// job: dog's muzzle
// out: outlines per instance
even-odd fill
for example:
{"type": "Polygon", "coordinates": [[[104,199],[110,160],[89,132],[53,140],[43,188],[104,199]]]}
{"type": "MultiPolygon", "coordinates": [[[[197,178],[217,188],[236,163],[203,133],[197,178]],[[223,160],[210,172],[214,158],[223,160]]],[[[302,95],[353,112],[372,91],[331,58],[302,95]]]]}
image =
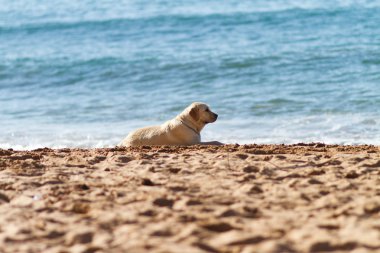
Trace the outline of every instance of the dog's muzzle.
{"type": "Polygon", "coordinates": [[[218,114],[214,113],[213,114],[214,118],[213,122],[215,122],[217,120],[218,116],[218,114]]]}
{"type": "Polygon", "coordinates": [[[218,118],[218,114],[214,113],[212,113],[213,119],[214,120],[208,121],[203,122],[206,124],[215,122],[217,119],[218,118]]]}

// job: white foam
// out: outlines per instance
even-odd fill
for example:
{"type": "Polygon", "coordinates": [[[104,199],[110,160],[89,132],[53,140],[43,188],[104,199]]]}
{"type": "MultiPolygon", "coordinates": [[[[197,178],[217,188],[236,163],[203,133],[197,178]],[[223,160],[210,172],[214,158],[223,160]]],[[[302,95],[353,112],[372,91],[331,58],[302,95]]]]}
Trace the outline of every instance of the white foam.
{"type": "Polygon", "coordinates": [[[380,134],[379,121],[375,119],[375,115],[369,115],[357,113],[353,114],[329,115],[297,116],[288,117],[283,116],[268,118],[260,118],[248,120],[249,119],[226,122],[222,121],[215,125],[205,129],[203,137],[204,140],[216,139],[226,143],[232,143],[247,144],[251,143],[264,144],[293,144],[303,142],[320,142],[328,144],[341,144],[350,145],[365,144],[380,145],[380,134]],[[370,122],[371,124],[365,123],[370,122]]]}
{"type": "MultiPolygon", "coordinates": [[[[285,117],[287,116],[269,117],[236,118],[229,120],[218,120],[216,123],[207,125],[202,132],[202,141],[220,141],[229,144],[249,144],[253,143],[262,144],[293,144],[303,142],[322,142],[328,144],[367,144],[380,145],[380,130],[379,125],[380,121],[375,118],[375,115],[370,115],[362,113],[353,114],[298,116],[285,117]]],[[[54,148],[91,148],[114,147],[125,137],[128,132],[136,128],[144,125],[142,122],[127,122],[124,124],[116,124],[111,127],[106,127],[94,124],[89,125],[51,126],[43,131],[37,126],[28,129],[24,132],[11,133],[0,135],[0,148],[7,149],[11,148],[17,150],[28,150],[45,147],[54,148]]],[[[161,122],[150,122],[146,125],[158,124],[161,122]]]]}

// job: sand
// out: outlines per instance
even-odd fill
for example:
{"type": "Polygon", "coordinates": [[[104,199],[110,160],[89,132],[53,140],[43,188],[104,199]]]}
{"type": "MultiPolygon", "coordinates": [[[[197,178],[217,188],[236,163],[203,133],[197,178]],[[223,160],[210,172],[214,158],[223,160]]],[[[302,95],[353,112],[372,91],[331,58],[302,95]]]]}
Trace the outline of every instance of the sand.
{"type": "Polygon", "coordinates": [[[0,252],[195,252],[380,252],[380,148],[375,146],[329,146],[322,144],[300,144],[291,146],[281,145],[229,145],[218,147],[197,146],[193,147],[159,147],[96,149],[42,149],[31,151],[0,150],[0,252]]]}

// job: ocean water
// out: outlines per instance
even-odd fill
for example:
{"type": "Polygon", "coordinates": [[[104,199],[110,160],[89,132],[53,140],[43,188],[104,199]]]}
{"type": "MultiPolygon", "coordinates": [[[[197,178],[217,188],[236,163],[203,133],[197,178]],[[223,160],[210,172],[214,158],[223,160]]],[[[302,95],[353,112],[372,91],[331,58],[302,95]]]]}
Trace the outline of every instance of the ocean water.
{"type": "Polygon", "coordinates": [[[380,1],[350,0],[322,0],[318,1],[274,0],[262,1],[232,0],[228,1],[212,0],[197,1],[104,0],[94,1],[54,0],[47,1],[31,0],[0,0],[0,148],[29,149],[44,147],[110,147],[115,145],[131,130],[137,127],[160,123],[173,117],[194,100],[208,103],[219,116],[218,121],[205,127],[201,138],[206,141],[217,140],[228,143],[279,143],[320,142],[342,144],[380,144],[380,1]]]}

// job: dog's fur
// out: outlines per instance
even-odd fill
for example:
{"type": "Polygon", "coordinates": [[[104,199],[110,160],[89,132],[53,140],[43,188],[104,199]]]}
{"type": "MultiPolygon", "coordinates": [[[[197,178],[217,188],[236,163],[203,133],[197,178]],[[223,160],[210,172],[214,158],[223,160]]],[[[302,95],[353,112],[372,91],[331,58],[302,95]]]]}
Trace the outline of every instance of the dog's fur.
{"type": "Polygon", "coordinates": [[[218,142],[201,143],[200,132],[207,123],[215,122],[218,116],[210,110],[208,105],[198,102],[194,102],[181,113],[173,119],[170,120],[159,126],[152,126],[138,129],[130,133],[118,146],[124,146],[129,147],[149,145],[184,145],[207,144],[222,144],[218,142]]]}

